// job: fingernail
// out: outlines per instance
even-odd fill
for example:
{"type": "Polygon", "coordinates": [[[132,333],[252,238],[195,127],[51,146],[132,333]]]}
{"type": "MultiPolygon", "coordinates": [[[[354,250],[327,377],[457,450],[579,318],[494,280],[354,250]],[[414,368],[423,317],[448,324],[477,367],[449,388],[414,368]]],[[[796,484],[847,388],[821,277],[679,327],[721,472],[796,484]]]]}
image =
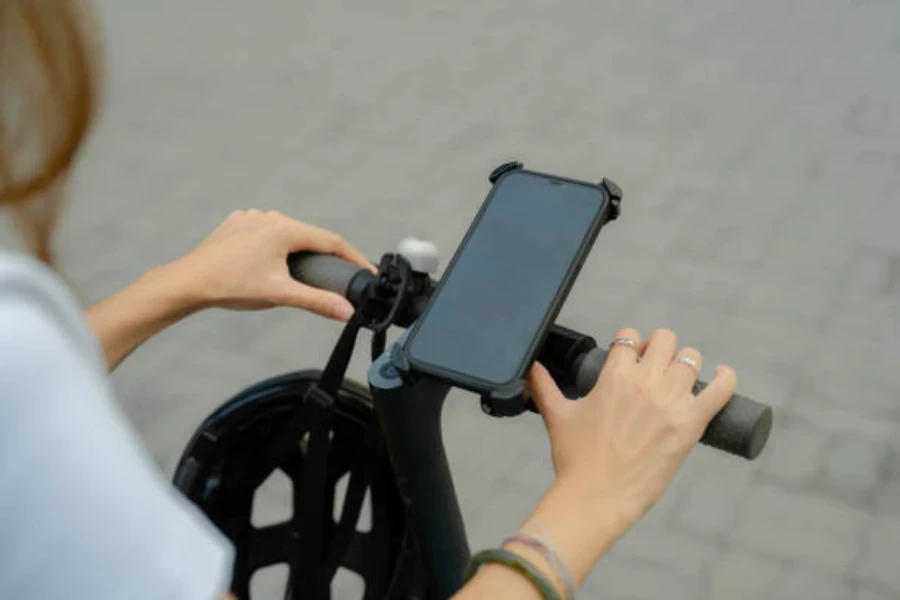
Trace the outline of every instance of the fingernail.
{"type": "Polygon", "coordinates": [[[334,306],[332,313],[334,317],[340,320],[345,321],[349,320],[353,314],[354,310],[352,306],[348,303],[339,303],[334,306]]]}

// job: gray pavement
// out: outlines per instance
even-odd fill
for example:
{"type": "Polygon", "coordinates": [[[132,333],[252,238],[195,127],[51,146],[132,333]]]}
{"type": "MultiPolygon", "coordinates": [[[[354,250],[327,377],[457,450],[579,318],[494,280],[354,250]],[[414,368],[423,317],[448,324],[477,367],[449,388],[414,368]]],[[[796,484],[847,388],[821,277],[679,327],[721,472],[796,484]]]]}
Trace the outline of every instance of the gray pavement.
{"type": "MultiPolygon", "coordinates": [[[[620,325],[674,327],[684,342],[703,349],[708,365],[726,361],[738,368],[743,392],[778,407],[771,447],[753,464],[698,447],[657,508],[599,563],[582,596],[610,600],[705,598],[879,600],[900,597],[900,283],[900,4],[892,0],[760,0],[582,1],[328,2],[209,0],[99,1],[109,57],[105,111],[78,172],[62,235],[63,267],[86,302],[99,299],[154,265],[184,253],[233,208],[273,208],[339,231],[374,257],[408,234],[429,237],[449,256],[488,189],[485,174],[498,162],[517,157],[533,167],[594,180],[605,174],[621,184],[626,194],[623,218],[603,232],[560,321],[608,339],[620,325]]],[[[268,375],[323,363],[339,327],[286,309],[257,314],[206,312],[166,332],[139,350],[113,377],[123,403],[161,468],[170,474],[184,444],[201,418],[236,390],[268,375]]],[[[481,415],[474,398],[457,394],[445,411],[446,439],[473,548],[494,544],[523,518],[552,477],[545,438],[537,418],[496,421],[481,415]]]]}

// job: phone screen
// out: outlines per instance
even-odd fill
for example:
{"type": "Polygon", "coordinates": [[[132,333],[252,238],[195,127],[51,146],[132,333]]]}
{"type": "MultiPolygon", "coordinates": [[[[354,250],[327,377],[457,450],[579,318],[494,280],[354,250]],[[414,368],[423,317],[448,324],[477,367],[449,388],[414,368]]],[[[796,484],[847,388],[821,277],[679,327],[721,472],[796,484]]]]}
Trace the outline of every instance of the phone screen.
{"type": "Polygon", "coordinates": [[[546,322],[568,282],[569,271],[585,257],[607,201],[606,193],[593,186],[517,170],[499,180],[452,261],[425,313],[415,327],[406,345],[407,355],[413,363],[479,380],[490,387],[511,383],[520,373],[538,339],[550,324],[546,322]]]}

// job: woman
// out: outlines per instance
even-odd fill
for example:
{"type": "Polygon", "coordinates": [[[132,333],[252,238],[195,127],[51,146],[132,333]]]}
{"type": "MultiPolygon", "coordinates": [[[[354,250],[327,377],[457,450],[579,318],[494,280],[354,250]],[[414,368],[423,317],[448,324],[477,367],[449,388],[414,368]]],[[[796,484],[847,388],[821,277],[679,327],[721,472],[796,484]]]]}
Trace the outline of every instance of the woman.
{"type": "MultiPolygon", "coordinates": [[[[153,467],[114,401],[105,376],[137,346],[164,328],[204,308],[258,309],[289,305],[335,319],[347,319],[352,309],[342,297],[293,282],[284,263],[289,252],[304,250],[331,253],[371,269],[364,257],[339,236],[278,214],[249,211],[232,214],[198,248],[173,263],[152,270],[129,287],[83,314],[53,269],[52,235],[66,176],[95,113],[97,61],[88,11],[78,0],[4,0],[0,5],[0,206],[8,209],[35,258],[0,251],[0,540],[0,598],[52,598],[208,600],[227,596],[232,548],[199,511],[174,491],[153,467]]],[[[709,421],[733,393],[737,378],[730,368],[720,367],[713,382],[696,398],[691,392],[702,359],[695,349],[677,349],[675,334],[661,329],[642,342],[638,331],[624,328],[613,342],[608,360],[593,392],[577,403],[567,402],[540,364],[531,372],[530,387],[548,428],[556,477],[529,519],[497,553],[479,556],[485,564],[458,594],[459,599],[571,597],[603,553],[654,505],[709,421]]]]}

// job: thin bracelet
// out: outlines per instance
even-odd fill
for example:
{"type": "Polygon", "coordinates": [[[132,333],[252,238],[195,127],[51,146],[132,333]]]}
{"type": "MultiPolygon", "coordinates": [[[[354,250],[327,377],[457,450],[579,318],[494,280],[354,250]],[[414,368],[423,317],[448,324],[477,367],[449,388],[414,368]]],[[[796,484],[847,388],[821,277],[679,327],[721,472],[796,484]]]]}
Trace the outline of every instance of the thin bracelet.
{"type": "Polygon", "coordinates": [[[535,587],[544,600],[562,600],[556,588],[542,571],[524,558],[513,552],[501,549],[489,549],[477,553],[471,560],[464,574],[464,581],[468,582],[478,571],[484,565],[490,563],[502,564],[515,570],[526,577],[535,587]]]}
{"type": "Polygon", "coordinates": [[[544,558],[551,566],[563,584],[566,600],[575,600],[575,589],[574,578],[569,568],[554,547],[542,537],[534,533],[526,531],[521,531],[516,534],[507,538],[503,541],[503,545],[512,542],[519,543],[527,546],[534,550],[544,558]]]}
{"type": "Polygon", "coordinates": [[[555,557],[560,576],[564,583],[568,597],[574,600],[576,589],[575,578],[569,565],[557,548],[549,540],[550,536],[546,535],[546,527],[539,521],[533,520],[526,523],[520,528],[518,533],[526,535],[545,547],[549,553],[555,557]]]}

